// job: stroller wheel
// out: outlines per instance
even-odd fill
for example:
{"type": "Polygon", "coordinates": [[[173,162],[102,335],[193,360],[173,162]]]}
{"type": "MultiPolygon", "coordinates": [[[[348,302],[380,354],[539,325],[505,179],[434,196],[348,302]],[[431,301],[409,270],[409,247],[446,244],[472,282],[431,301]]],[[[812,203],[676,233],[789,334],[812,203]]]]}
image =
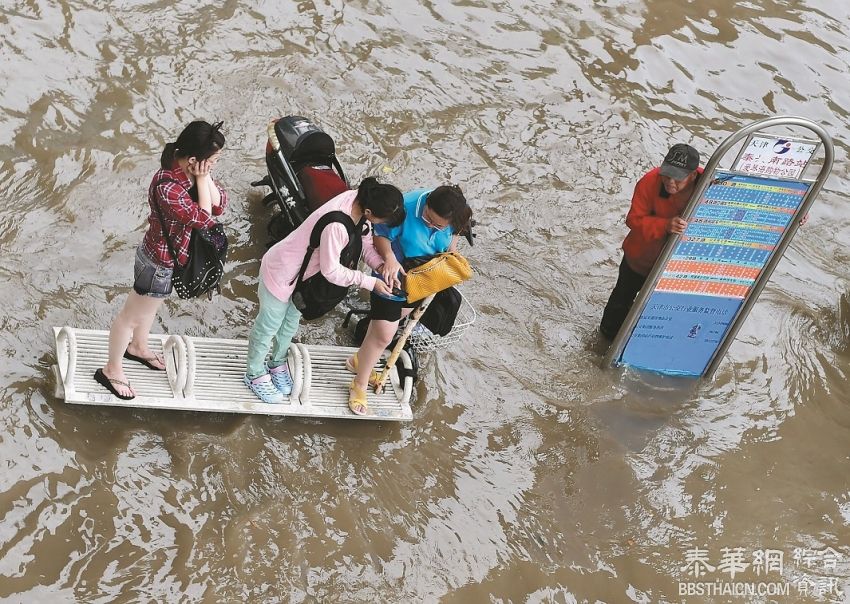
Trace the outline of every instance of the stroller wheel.
{"type": "Polygon", "coordinates": [[[269,246],[283,239],[293,231],[296,227],[292,223],[287,214],[280,212],[275,214],[268,224],[267,229],[270,239],[269,246]]]}
{"type": "Polygon", "coordinates": [[[263,198],[262,203],[264,207],[268,207],[274,204],[279,203],[278,197],[277,197],[276,193],[272,192],[267,195],[263,198]]]}

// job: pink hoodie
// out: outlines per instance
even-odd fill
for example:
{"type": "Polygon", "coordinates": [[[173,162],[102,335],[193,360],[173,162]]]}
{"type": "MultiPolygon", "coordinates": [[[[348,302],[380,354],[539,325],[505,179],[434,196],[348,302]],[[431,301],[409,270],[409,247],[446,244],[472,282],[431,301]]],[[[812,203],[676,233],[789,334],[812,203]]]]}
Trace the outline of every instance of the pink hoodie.
{"type": "MultiPolygon", "coordinates": [[[[333,211],[341,211],[349,215],[358,191],[353,190],[344,192],[328,201],[314,212],[292,233],[269,249],[262,258],[260,276],[264,285],[275,297],[284,302],[289,300],[296,284],[290,284],[297,276],[305,255],[313,228],[321,216],[333,211]]],[[[331,223],[323,230],[318,248],[313,252],[304,275],[305,280],[320,271],[329,282],[343,286],[354,285],[372,291],[377,279],[358,270],[348,269],[339,263],[340,254],[348,243],[348,232],[342,223],[331,223]]],[[[374,247],[370,228],[368,234],[362,237],[362,257],[370,268],[377,269],[384,261],[374,247]]]]}

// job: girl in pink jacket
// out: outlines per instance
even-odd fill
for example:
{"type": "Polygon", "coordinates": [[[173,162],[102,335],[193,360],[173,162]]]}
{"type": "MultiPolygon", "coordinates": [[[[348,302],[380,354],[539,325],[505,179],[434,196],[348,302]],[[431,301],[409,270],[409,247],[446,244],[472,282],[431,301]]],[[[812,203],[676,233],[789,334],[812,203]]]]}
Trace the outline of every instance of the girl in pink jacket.
{"type": "MultiPolygon", "coordinates": [[[[402,194],[395,186],[379,183],[372,177],[364,179],[356,191],[347,191],[333,198],[309,215],[305,221],[288,236],[268,250],[262,259],[258,292],[259,310],[249,337],[245,383],[265,403],[279,403],[292,391],[292,381],[286,360],[289,347],[299,325],[301,314],[291,300],[314,227],[321,217],[331,212],[342,212],[348,215],[355,225],[367,221],[367,227],[362,235],[362,256],[368,266],[383,276],[385,260],[374,248],[370,224],[399,224],[404,216],[402,194]],[[267,363],[266,358],[270,349],[272,354],[267,363]]],[[[393,275],[385,275],[386,282],[355,269],[348,268],[340,263],[341,252],[350,244],[348,230],[342,222],[332,222],[322,229],[319,245],[310,258],[303,276],[304,281],[319,273],[330,283],[346,287],[352,285],[391,296],[393,275]]]]}

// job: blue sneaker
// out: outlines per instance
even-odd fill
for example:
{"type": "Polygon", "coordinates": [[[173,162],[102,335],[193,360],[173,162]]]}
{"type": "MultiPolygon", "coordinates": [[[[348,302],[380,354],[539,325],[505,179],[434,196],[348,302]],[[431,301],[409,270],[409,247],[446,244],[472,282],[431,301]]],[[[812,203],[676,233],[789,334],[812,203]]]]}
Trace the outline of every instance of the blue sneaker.
{"type": "Polygon", "coordinates": [[[273,385],[271,376],[268,373],[252,379],[246,374],[243,379],[244,382],[259,399],[264,403],[273,404],[284,402],[283,394],[273,385]]]}
{"type": "Polygon", "coordinates": [[[293,387],[293,381],[287,364],[285,361],[283,364],[275,367],[267,367],[272,382],[276,389],[283,395],[290,395],[293,387]]]}

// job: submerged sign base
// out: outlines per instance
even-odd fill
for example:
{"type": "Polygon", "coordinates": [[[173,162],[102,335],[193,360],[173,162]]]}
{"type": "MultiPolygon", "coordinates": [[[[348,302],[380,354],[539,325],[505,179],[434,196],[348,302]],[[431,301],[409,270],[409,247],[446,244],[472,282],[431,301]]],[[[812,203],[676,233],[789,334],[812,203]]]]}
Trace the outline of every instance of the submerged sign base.
{"type": "Polygon", "coordinates": [[[701,375],[744,300],[702,295],[683,295],[664,292],[653,292],[620,358],[619,364],[666,374],[697,377],[701,375]]]}

